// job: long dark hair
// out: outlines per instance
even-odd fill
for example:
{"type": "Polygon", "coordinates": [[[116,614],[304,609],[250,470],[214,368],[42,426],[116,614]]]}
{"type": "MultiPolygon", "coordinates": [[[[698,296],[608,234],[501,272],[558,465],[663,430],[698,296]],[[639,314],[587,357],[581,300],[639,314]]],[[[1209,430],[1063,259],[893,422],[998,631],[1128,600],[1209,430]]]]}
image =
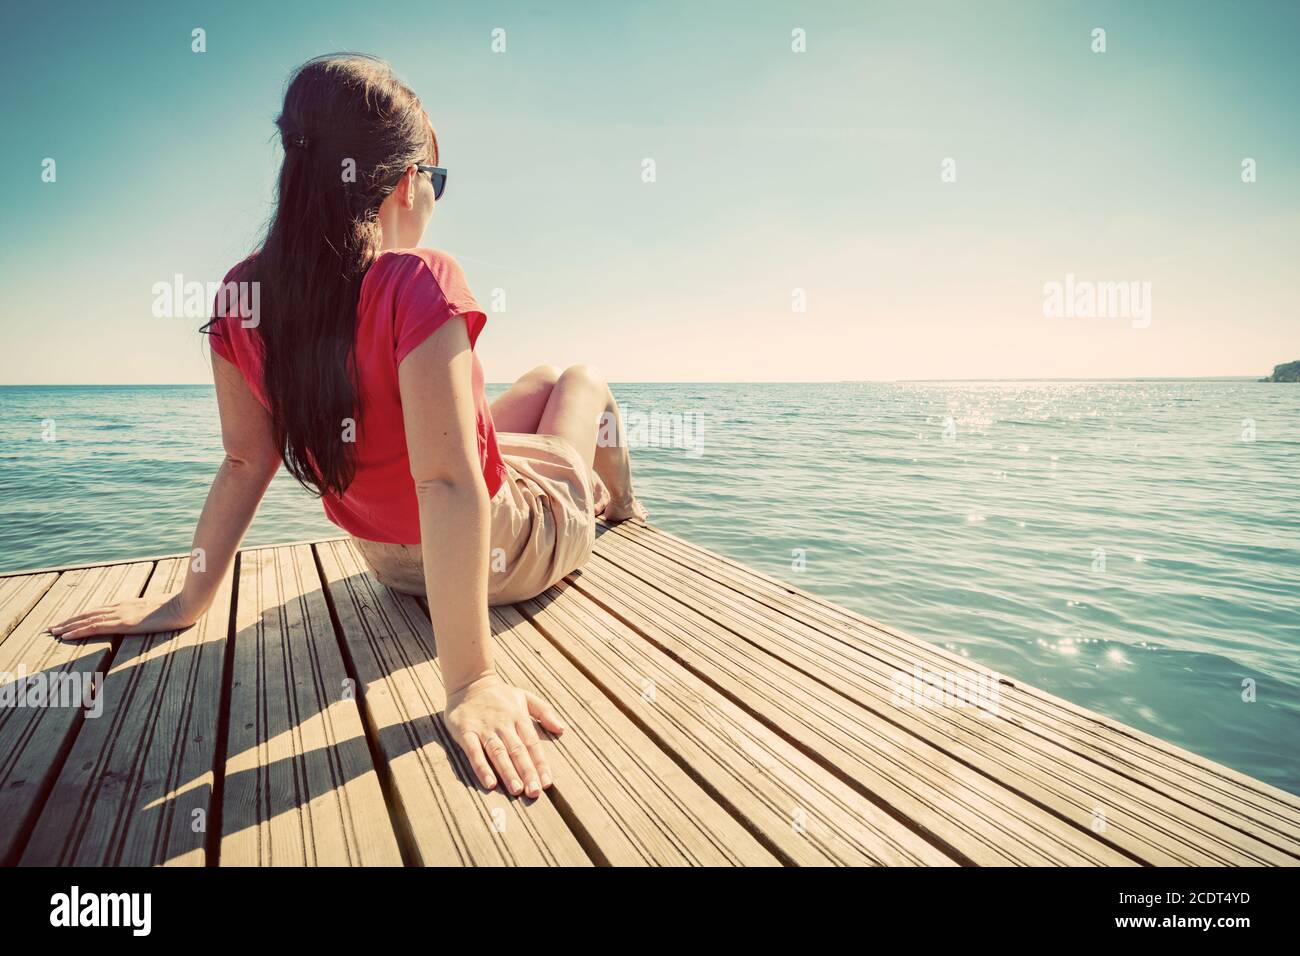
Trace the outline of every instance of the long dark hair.
{"type": "Polygon", "coordinates": [[[352,441],[345,440],[345,419],[357,420],[360,411],[354,360],[356,313],[363,278],[380,251],[379,207],[408,165],[438,162],[437,140],[418,98],[380,59],[356,54],[335,54],[310,60],[295,71],[288,83],[280,116],[276,121],[285,153],[278,181],[277,205],[259,252],[251,261],[249,278],[260,283],[260,321],[256,329],[263,348],[264,385],[276,441],[286,468],[301,484],[318,494],[342,494],[351,483],[355,467],[352,441]]]}

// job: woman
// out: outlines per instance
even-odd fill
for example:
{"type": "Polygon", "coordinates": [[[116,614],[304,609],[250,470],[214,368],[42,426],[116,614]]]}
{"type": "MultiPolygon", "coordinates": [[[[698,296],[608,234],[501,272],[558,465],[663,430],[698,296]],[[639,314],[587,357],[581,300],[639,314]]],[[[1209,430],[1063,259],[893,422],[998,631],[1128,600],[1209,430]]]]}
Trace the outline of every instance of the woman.
{"type": "Polygon", "coordinates": [[[606,384],[587,367],[534,369],[488,406],[474,345],[486,322],[455,260],[441,252],[417,247],[446,183],[432,126],[417,97],[381,61],[353,54],[311,60],[292,76],[277,123],[285,150],[275,213],[261,249],[228,273],[226,290],[245,289],[237,305],[220,295],[208,330],[226,458],[212,485],[193,539],[207,570],[190,569],[182,591],[166,600],[143,598],[80,614],[50,629],[66,638],[173,630],[190,626],[206,611],[281,460],[298,481],[321,495],[328,518],[350,534],[378,580],[394,588],[427,595],[447,697],[445,721],[484,787],[493,788],[498,774],[512,794],[535,796],[552,781],[532,719],[557,734],[564,730],[548,702],[506,683],[494,672],[488,606],[533,597],[588,560],[593,545],[596,513],[612,521],[647,517],[633,494],[626,446],[605,436],[623,434],[618,408],[606,384]]]}

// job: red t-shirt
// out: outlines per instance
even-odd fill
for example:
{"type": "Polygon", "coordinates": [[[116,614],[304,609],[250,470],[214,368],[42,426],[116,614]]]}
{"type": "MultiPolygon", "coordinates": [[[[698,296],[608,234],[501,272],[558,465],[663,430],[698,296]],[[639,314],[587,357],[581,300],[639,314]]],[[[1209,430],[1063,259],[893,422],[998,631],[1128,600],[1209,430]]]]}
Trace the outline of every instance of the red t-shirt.
{"type": "MultiPolygon", "coordinates": [[[[360,403],[355,432],[355,469],[353,482],[342,496],[324,495],[324,512],[333,523],[353,535],[373,541],[410,544],[420,543],[417,496],[409,468],[397,371],[402,359],[450,318],[464,316],[472,349],[486,321],[455,259],[442,251],[419,248],[383,252],[363,279],[357,312],[355,356],[360,403]]],[[[261,344],[255,328],[245,326],[233,303],[219,310],[223,316],[211,326],[211,349],[237,367],[261,404],[268,405],[263,385],[261,344]]],[[[494,496],[507,476],[485,392],[483,372],[476,354],[472,358],[472,384],[476,405],[478,454],[488,494],[494,496]]],[[[241,282],[241,274],[249,259],[229,271],[222,285],[241,282]]]]}

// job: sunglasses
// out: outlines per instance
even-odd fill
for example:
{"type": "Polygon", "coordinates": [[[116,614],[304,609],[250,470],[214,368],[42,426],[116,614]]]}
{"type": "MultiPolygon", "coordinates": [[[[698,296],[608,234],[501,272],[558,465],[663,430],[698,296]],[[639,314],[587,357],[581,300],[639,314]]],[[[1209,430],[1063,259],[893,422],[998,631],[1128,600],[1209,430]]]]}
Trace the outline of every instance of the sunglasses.
{"type": "Polygon", "coordinates": [[[434,192],[435,200],[440,200],[445,190],[448,173],[447,168],[429,165],[417,164],[416,168],[421,173],[428,173],[434,192]]]}

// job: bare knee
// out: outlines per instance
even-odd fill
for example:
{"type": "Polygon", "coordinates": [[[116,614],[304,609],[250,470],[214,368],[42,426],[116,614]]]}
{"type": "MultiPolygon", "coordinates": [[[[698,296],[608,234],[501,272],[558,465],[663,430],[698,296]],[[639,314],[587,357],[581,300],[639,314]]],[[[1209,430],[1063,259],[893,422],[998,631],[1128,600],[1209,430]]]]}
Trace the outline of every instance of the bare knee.
{"type": "Polygon", "coordinates": [[[606,381],[601,372],[593,366],[586,364],[578,364],[566,368],[559,378],[571,386],[582,385],[598,390],[604,390],[607,385],[606,381]]]}
{"type": "Polygon", "coordinates": [[[556,365],[544,364],[535,367],[525,374],[524,378],[536,382],[549,386],[554,386],[557,382],[562,374],[556,365]]]}

